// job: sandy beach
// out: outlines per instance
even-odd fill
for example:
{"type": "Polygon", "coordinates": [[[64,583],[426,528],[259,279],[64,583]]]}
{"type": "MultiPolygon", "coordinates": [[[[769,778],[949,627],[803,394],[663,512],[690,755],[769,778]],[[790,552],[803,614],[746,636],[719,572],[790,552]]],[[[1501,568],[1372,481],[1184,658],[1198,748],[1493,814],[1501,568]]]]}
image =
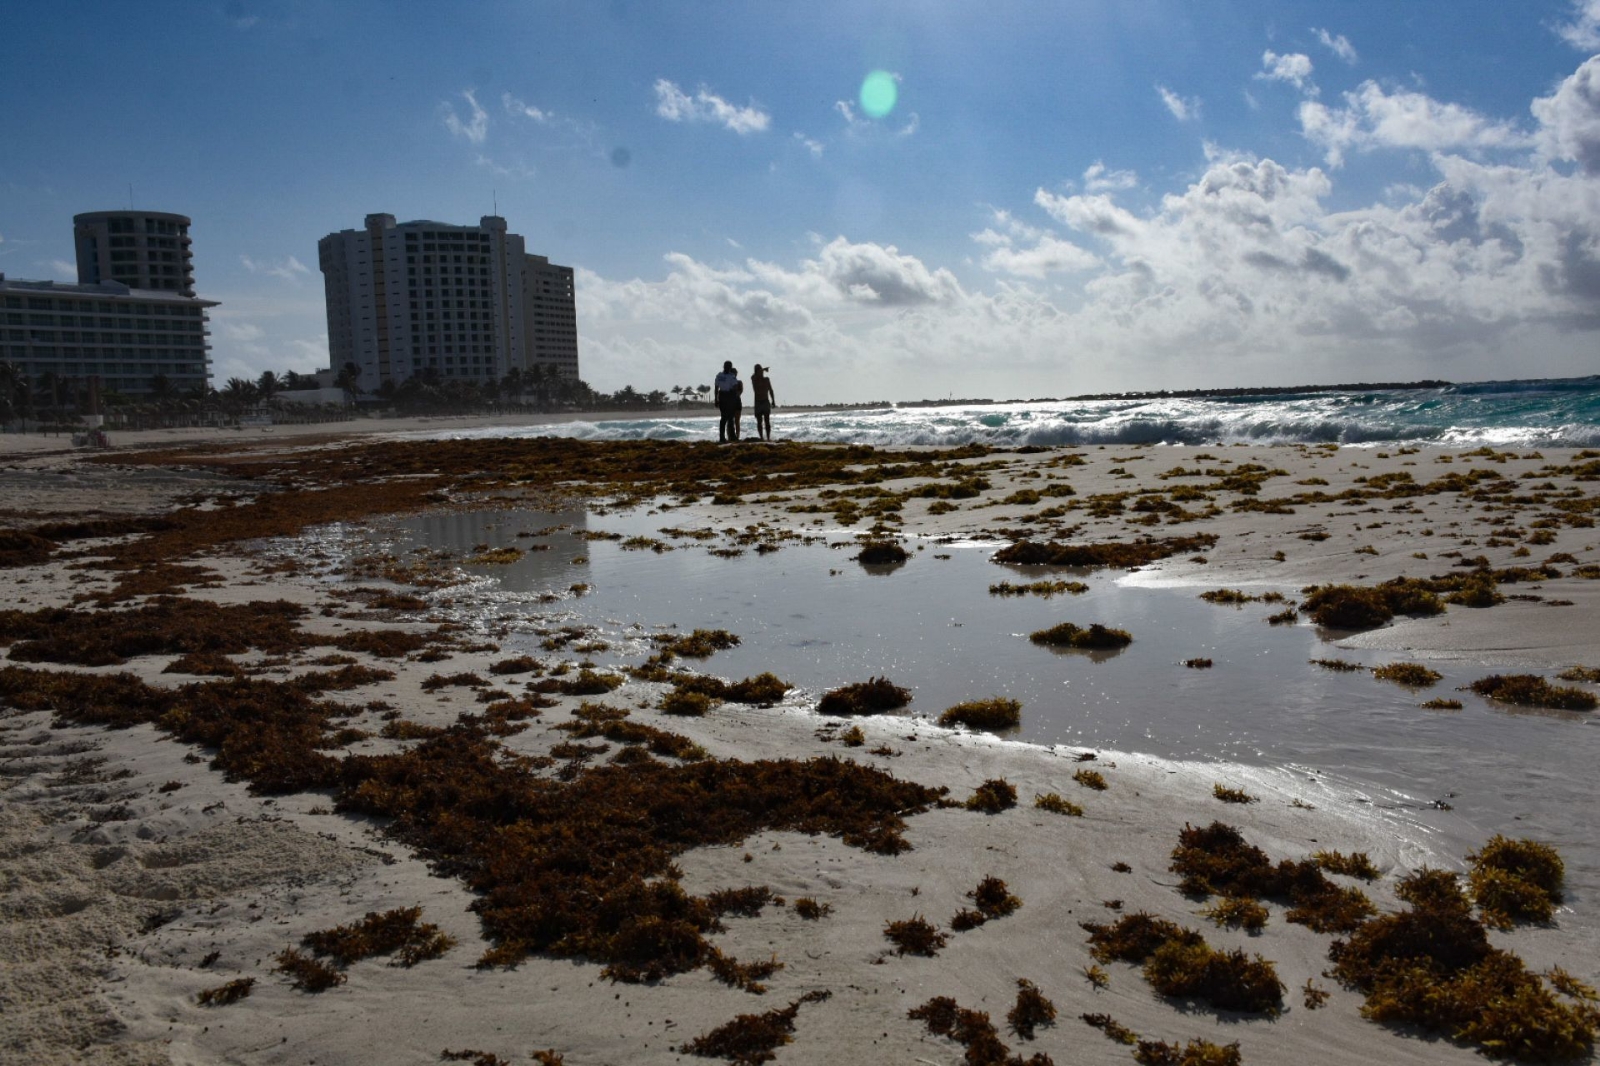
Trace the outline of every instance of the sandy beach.
{"type": "MultiPolygon", "coordinates": [[[[1500,1053],[1591,1062],[1596,1014],[1581,992],[1600,980],[1600,852],[1574,780],[1575,805],[1498,793],[1374,803],[1379,789],[1303,761],[1194,759],[1128,746],[1028,742],[1049,701],[1024,701],[1021,732],[940,727],[943,689],[881,663],[827,658],[802,682],[795,642],[752,627],[685,643],[707,621],[674,615],[656,588],[714,578],[721,561],[746,568],[774,613],[786,590],[856,583],[882,607],[870,625],[892,631],[913,587],[963,613],[967,572],[994,582],[1081,581],[1088,591],[1017,595],[1019,613],[1089,626],[1089,602],[1233,591],[1205,611],[1251,611],[1252,633],[1311,632],[1373,695],[1398,692],[1367,667],[1405,662],[1467,680],[1526,674],[1590,698],[1600,690],[1599,460],[1592,452],[1222,446],[869,451],[832,446],[389,440],[372,436],[488,427],[466,420],[381,420],[370,424],[125,435],[103,456],[0,437],[0,553],[13,594],[0,622],[0,1027],[0,1060],[33,1063],[570,1063],[1044,1063],[1217,1062],[1232,1043],[1244,1062],[1472,1063],[1500,1030],[1364,1018],[1375,997],[1329,951],[1420,907],[1412,875],[1427,867],[1462,873],[1495,834],[1554,845],[1566,860],[1564,889],[1547,921],[1465,900],[1452,928],[1528,977],[1477,1015],[1519,1017],[1530,1027],[1500,1053]],[[1249,1010],[1225,996],[1227,963],[1181,993],[1159,993],[1143,959],[1096,947],[1084,922],[1108,931],[1141,912],[1200,934],[1219,959],[1269,960],[1280,988],[1249,1010]],[[1295,881],[1185,882],[1179,833],[1220,821],[1295,881]],[[823,691],[881,676],[917,690],[910,708],[819,715],[823,691]],[[398,940],[335,950],[316,935],[412,907],[398,940]],[[1260,930],[1218,924],[1204,912],[1225,897],[1257,900],[1268,916],[1260,930]],[[1022,980],[1054,1005],[1053,1023],[1011,1023],[1022,980]],[[713,1053],[719,1026],[765,1014],[723,1035],[776,1032],[764,1045],[713,1053]],[[901,546],[908,558],[865,573],[853,556],[868,544],[901,546]],[[931,925],[928,955],[885,931],[917,918],[931,925]],[[939,1022],[936,996],[989,1017],[939,1022]],[[1339,871],[1332,853],[1368,856],[1367,877],[1339,871]],[[642,584],[631,600],[605,600],[632,569],[642,584]],[[770,669],[794,687],[738,686],[770,669]],[[1309,586],[1352,586],[1366,595],[1314,595],[1309,586]]],[[[1497,728],[1586,752],[1597,711],[1526,707],[1426,682],[1404,692],[1405,713],[1435,724],[1451,699],[1497,728]]],[[[1177,702],[1199,664],[1053,657],[1021,636],[1017,658],[1106,688],[1159,669],[1177,702]]],[[[1216,643],[1219,677],[1258,645],[1232,636],[1216,643]]],[[[1277,676],[1324,684],[1303,655],[1277,676]]],[[[979,639],[976,625],[942,630],[950,648],[979,639]]],[[[717,617],[755,618],[741,590],[717,617]]],[[[1128,715],[1169,716],[1156,694],[1128,715]]],[[[1354,688],[1314,689],[1305,700],[1343,700],[1354,688]]],[[[1504,768],[1545,788],[1537,764],[1504,768]]]]}

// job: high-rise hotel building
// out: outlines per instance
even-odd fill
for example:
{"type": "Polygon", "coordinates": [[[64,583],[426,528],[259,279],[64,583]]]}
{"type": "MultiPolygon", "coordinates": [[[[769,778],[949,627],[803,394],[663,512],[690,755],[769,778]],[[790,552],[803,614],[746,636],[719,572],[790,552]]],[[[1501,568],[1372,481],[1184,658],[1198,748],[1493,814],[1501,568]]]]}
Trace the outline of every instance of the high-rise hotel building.
{"type": "Polygon", "coordinates": [[[318,241],[319,264],[325,278],[330,364],[335,370],[352,363],[359,369],[359,388],[372,391],[387,381],[398,383],[429,369],[441,378],[480,381],[500,380],[512,369],[547,365],[577,375],[577,350],[572,271],[526,253],[524,238],[508,231],[504,218],[485,215],[477,226],[459,226],[431,221],[397,222],[391,214],[368,214],[363,229],[334,232],[318,241]]]}
{"type": "Polygon", "coordinates": [[[79,214],[74,219],[79,284],[7,279],[0,273],[0,358],[14,365],[37,386],[45,373],[69,382],[98,377],[105,388],[133,396],[156,392],[158,378],[175,391],[207,387],[210,363],[206,310],[219,304],[195,297],[188,217],[168,213],[130,210],[79,214]]]}

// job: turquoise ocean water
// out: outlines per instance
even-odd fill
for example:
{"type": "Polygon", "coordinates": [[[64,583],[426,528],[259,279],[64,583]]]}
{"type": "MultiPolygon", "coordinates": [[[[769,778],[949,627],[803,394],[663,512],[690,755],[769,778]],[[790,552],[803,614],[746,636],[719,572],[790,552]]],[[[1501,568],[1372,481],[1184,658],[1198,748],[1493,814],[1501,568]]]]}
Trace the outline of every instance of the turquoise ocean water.
{"type": "MultiPolygon", "coordinates": [[[[957,445],[973,441],[1008,446],[1031,445],[1279,443],[1408,444],[1458,447],[1600,447],[1600,375],[1581,378],[1484,382],[1423,389],[1330,390],[1322,392],[1228,397],[1167,397],[880,408],[825,412],[776,410],[773,420],[775,437],[788,440],[896,445],[957,445]]],[[[433,432],[429,436],[565,435],[589,439],[716,439],[716,418],[661,415],[640,419],[574,422],[552,426],[433,432]]],[[[746,434],[755,428],[747,412],[746,434]]]]}

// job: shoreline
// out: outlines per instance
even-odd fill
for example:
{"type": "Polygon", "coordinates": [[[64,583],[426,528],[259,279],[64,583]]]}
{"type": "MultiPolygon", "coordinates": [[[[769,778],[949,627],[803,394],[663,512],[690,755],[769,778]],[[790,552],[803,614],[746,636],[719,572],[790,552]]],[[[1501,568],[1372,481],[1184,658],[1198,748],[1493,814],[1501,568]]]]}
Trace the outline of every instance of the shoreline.
{"type": "MultiPolygon", "coordinates": [[[[1395,879],[1423,863],[1460,865],[1471,811],[1417,814],[1424,836],[1399,836],[1356,798],[1294,770],[1259,771],[1106,752],[1080,763],[1077,748],[1048,748],[930,728],[925,721],[874,715],[829,728],[805,706],[724,706],[690,719],[661,714],[662,681],[629,680],[608,696],[552,695],[556,704],[503,744],[532,757],[561,744],[586,699],[628,711],[629,720],[684,736],[718,760],[841,758],[964,798],[988,779],[1014,784],[1019,806],[993,815],[937,808],[906,818],[904,856],[876,855],[834,837],[774,829],[679,855],[685,892],[765,884],[791,902],[725,921],[709,941],[732,959],[782,961],[764,996],[723,986],[698,967],[645,986],[602,980],[600,964],[534,954],[512,969],[474,969],[490,946],[467,888],[361,818],[335,813],[323,789],[257,796],[154,727],[52,726],[46,712],[8,713],[0,743],[18,771],[5,778],[4,853],[21,899],[0,927],[21,1021],[9,1049],[42,1062],[70,1061],[85,1048],[135,1062],[436,1061],[442,1050],[474,1049],[514,1060],[553,1046],[571,1063],[700,1061],[671,1050],[742,1013],[769,1011],[825,989],[832,998],[803,1006],[779,1062],[958,1060],[961,1048],[907,1020],[906,1010],[941,994],[1002,1019],[1023,977],[1056,1002],[1060,1019],[1029,1043],[1002,1029],[1002,1040],[1025,1056],[1043,1050],[1059,1062],[1128,1063],[1129,1051],[1081,1024],[1079,1014],[1104,1013],[1153,1040],[1240,1042],[1246,1063],[1326,1056],[1406,1063],[1480,1061],[1466,1045],[1405,1039],[1359,1017],[1360,995],[1323,976],[1329,937],[1287,922],[1278,903],[1260,936],[1214,926],[1173,889],[1168,856],[1184,821],[1227,820],[1274,858],[1302,859],[1318,848],[1368,851],[1383,877],[1361,887],[1384,912],[1396,910],[1395,879]],[[1209,943],[1271,957],[1289,991],[1276,1021],[1171,1005],[1126,964],[1110,964],[1104,990],[1083,978],[1091,959],[1078,923],[1146,909],[1202,932],[1209,943]],[[458,942],[443,958],[408,968],[354,962],[345,985],[311,998],[273,972],[271,957],[306,933],[411,905],[458,942]],[[882,927],[919,914],[944,927],[983,875],[1000,876],[1023,903],[1018,913],[956,935],[935,958],[894,955],[882,927]],[[196,993],[248,976],[253,992],[231,1007],[197,1007],[196,993]],[[1082,804],[1082,818],[1035,810],[1030,797],[1050,791],[1082,804]],[[34,947],[40,921],[81,951],[67,960],[34,947]],[[1213,782],[1246,789],[1258,802],[1228,806],[1210,795],[1213,782]],[[791,904],[802,896],[829,904],[832,914],[809,922],[791,904]],[[1111,786],[1100,793],[1071,780],[1081,767],[1099,768],[1111,786]],[[1332,995],[1322,1010],[1301,1006],[1299,988],[1309,981],[1332,995]],[[120,952],[104,974],[93,956],[109,941],[120,952]],[[859,748],[837,739],[853,723],[865,734],[859,748]]],[[[1557,553],[1596,563],[1594,530],[1579,524],[1538,527],[1534,507],[1478,525],[1482,503],[1457,492],[1358,500],[1340,496],[1416,465],[1415,482],[1479,467],[1510,486],[1571,482],[1541,469],[1572,464],[1572,452],[1494,460],[1315,448],[1202,449],[1125,447],[982,455],[941,464],[940,483],[989,482],[969,498],[907,496],[883,535],[1047,541],[1074,525],[1078,542],[1209,532],[1216,545],[1150,563],[1119,580],[1210,587],[1380,581],[1399,574],[1450,573],[1442,548],[1509,567],[1532,538],[1525,566],[1557,553]],[[1155,476],[1213,464],[1286,470],[1247,493],[1211,488],[1220,513],[1174,526],[1171,512],[1135,510],[1141,492],[1223,483],[1235,475],[1155,476]],[[1311,491],[1334,502],[1284,504],[1271,502],[1311,491]],[[1070,480],[1070,496],[1037,491],[1070,480]]],[[[24,458],[7,487],[33,482],[14,514],[161,513],[181,498],[252,500],[272,463],[315,464],[320,441],[289,434],[216,453],[217,465],[187,474],[58,456],[24,458]]],[[[1517,601],[1401,622],[1344,640],[1486,662],[1600,665],[1596,585],[1566,564],[1533,595],[1574,606],[1517,601]]],[[[329,640],[366,628],[426,634],[428,611],[394,611],[331,595],[344,587],[240,543],[197,556],[218,587],[189,587],[185,598],[225,607],[281,597],[306,609],[300,628],[329,640]]],[[[483,708],[470,686],[428,689],[430,676],[477,675],[509,688],[490,668],[510,652],[450,646],[441,663],[358,655],[358,664],[397,675],[345,696],[354,706],[377,697],[419,728],[444,728],[483,708]]],[[[691,531],[785,530],[847,540],[873,519],[840,525],[840,499],[867,507],[885,496],[823,497],[824,480],[775,502],[760,489],[732,503],[676,503],[658,522],[691,531]]],[[[1555,925],[1495,934],[1537,970],[1558,964],[1593,984],[1600,942],[1587,869],[1555,925]]],[[[8,571],[29,611],[114,589],[117,570],[74,571],[60,559],[8,571]]],[[[230,658],[264,680],[310,675],[315,654],[253,651],[230,658]]],[[[370,733],[347,750],[381,757],[419,743],[380,736],[384,712],[365,709],[345,724],[370,733]]],[[[78,672],[130,670],[146,685],[197,681],[166,673],[170,652],[78,672]]],[[[451,595],[425,583],[459,565],[447,560],[405,571],[423,597],[451,595]]],[[[405,591],[396,562],[375,561],[360,585],[405,591]]],[[[307,561],[352,570],[333,543],[297,541],[307,561]]],[[[509,455],[518,443],[460,442],[436,454],[509,455]]],[[[543,506],[532,481],[493,506],[543,506]]],[[[559,634],[560,599],[529,625],[559,634]]],[[[865,486],[888,493],[924,482],[892,478],[865,486]]],[[[560,645],[535,656],[548,664],[578,657],[560,645]]],[[[384,461],[405,462],[404,443],[383,449],[384,461]]],[[[118,542],[87,541],[88,550],[115,553],[118,542]]],[[[910,569],[874,581],[924,580],[910,569]]],[[[720,673],[715,654],[697,669],[720,673]]]]}

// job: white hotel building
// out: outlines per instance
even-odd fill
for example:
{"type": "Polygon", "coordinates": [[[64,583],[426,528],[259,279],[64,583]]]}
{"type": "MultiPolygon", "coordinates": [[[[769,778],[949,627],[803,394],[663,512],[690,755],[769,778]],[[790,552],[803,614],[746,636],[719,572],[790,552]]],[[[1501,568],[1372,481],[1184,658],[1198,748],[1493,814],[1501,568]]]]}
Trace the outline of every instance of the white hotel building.
{"type": "Polygon", "coordinates": [[[554,266],[542,257],[526,255],[524,238],[508,231],[503,217],[485,215],[477,226],[459,226],[430,221],[397,222],[392,214],[368,214],[363,229],[332,233],[318,241],[319,264],[325,278],[330,364],[335,371],[352,362],[360,371],[359,388],[370,391],[387,381],[399,383],[428,368],[444,380],[497,381],[512,369],[551,366],[573,376],[577,375],[577,344],[571,268],[554,266]]]}

